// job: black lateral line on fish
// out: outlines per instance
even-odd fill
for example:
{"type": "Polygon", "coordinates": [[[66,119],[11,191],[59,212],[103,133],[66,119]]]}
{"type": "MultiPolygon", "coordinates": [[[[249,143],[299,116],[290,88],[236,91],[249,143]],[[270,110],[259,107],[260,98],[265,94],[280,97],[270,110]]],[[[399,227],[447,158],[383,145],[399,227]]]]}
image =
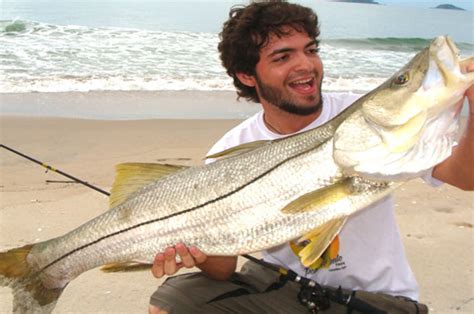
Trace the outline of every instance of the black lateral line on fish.
{"type": "Polygon", "coordinates": [[[162,217],[140,223],[104,236],[100,238],[89,243],[83,245],[61,256],[48,264],[42,268],[39,272],[41,272],[63,259],[81,250],[98,243],[104,240],[122,233],[125,233],[129,231],[140,227],[146,225],[150,224],[171,218],[179,215],[184,214],[224,199],[229,196],[233,194],[238,192],[244,188],[257,181],[273,171],[282,165],[291,160],[309,152],[319,147],[328,141],[332,136],[324,141],[323,141],[317,146],[304,151],[300,153],[285,159],[273,167],[269,169],[265,172],[246,183],[232,191],[228,193],[218,197],[216,199],[210,200],[204,203],[188,209],[162,217]]]}

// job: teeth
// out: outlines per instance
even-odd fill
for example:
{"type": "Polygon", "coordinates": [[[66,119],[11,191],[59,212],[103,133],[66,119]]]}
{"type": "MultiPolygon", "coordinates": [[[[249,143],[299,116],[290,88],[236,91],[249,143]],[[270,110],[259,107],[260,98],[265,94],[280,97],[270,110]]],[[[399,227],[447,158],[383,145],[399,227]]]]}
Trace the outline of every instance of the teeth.
{"type": "Polygon", "coordinates": [[[312,80],[312,78],[309,79],[296,81],[292,82],[292,84],[306,84],[311,82],[312,80]]]}

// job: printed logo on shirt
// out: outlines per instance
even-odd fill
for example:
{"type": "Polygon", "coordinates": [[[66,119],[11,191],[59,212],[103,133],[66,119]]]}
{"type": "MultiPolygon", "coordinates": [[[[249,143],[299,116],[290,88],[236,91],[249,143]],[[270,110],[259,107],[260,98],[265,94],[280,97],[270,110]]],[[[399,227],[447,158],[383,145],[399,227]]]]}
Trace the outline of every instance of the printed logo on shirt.
{"type": "MultiPolygon", "coordinates": [[[[320,268],[329,268],[333,264],[333,260],[336,260],[339,256],[339,238],[340,237],[336,236],[328,247],[318,259],[317,259],[307,268],[315,271],[320,268]]],[[[307,240],[300,243],[296,243],[296,241],[290,241],[289,245],[297,258],[301,258],[300,253],[304,248],[311,244],[311,240],[307,240]]]]}
{"type": "Polygon", "coordinates": [[[343,256],[339,255],[335,258],[336,259],[331,260],[331,265],[329,269],[330,272],[339,271],[344,269],[347,267],[343,258],[343,256]]]}
{"type": "MultiPolygon", "coordinates": [[[[331,258],[330,265],[328,271],[331,272],[339,271],[343,270],[347,267],[344,261],[343,256],[339,255],[338,256],[332,259],[331,258]]],[[[314,274],[316,273],[318,269],[305,268],[305,276],[309,276],[314,274]]]]}

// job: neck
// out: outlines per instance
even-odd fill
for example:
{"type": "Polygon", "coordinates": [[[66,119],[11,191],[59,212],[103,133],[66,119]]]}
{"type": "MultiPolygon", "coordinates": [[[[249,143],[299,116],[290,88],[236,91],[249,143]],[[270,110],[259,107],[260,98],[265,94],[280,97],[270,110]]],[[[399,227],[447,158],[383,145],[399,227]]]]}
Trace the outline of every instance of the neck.
{"type": "Polygon", "coordinates": [[[264,111],[263,119],[266,126],[269,130],[275,133],[284,135],[289,134],[295,133],[301,130],[310,124],[317,119],[320,115],[322,110],[322,105],[319,110],[312,114],[307,116],[302,116],[289,113],[282,110],[272,105],[268,105],[262,104],[264,111]]]}

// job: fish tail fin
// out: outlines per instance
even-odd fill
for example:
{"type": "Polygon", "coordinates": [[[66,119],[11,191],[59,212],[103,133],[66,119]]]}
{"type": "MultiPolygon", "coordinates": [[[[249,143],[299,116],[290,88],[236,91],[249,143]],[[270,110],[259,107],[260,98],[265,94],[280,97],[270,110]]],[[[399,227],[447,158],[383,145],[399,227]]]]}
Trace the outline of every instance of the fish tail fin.
{"type": "Polygon", "coordinates": [[[33,245],[28,245],[23,247],[17,248],[4,252],[0,252],[0,286],[11,287],[13,291],[13,313],[51,313],[55,306],[57,301],[65,287],[61,288],[48,289],[43,283],[39,275],[41,273],[31,268],[27,261],[27,257],[30,252],[33,245]]]}

